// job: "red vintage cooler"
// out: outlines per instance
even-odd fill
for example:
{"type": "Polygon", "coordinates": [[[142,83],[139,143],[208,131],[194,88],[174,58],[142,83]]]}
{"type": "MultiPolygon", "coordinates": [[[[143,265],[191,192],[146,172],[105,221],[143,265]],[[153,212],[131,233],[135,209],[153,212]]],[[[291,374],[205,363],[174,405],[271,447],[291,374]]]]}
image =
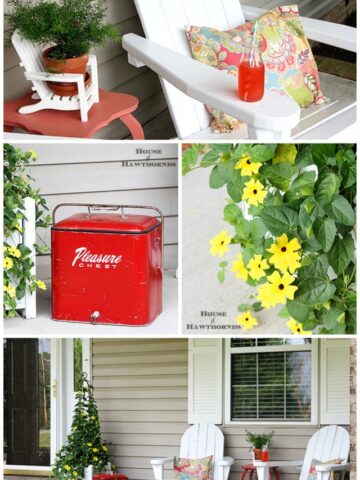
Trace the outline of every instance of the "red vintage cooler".
{"type": "Polygon", "coordinates": [[[55,320],[141,326],[151,323],[162,311],[162,244],[163,216],[158,208],[145,206],[116,205],[60,204],[53,210],[52,245],[52,316],[55,320]],[[58,222],[55,217],[59,207],[87,207],[87,213],[77,213],[58,222]],[[125,209],[150,209],[157,212],[157,216],[126,214],[125,209]]]}

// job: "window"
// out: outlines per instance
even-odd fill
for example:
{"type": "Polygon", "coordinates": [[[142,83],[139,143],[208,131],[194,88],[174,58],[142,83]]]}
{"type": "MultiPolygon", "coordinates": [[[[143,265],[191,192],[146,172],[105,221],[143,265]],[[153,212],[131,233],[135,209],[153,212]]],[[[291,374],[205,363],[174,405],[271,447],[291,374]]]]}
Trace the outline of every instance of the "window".
{"type": "Polygon", "coordinates": [[[285,339],[276,338],[272,339],[232,339],[228,341],[227,357],[230,380],[228,385],[227,420],[231,422],[295,422],[310,423],[315,419],[315,400],[314,387],[316,383],[317,368],[315,362],[317,362],[316,343],[310,339],[294,338],[285,339]]]}

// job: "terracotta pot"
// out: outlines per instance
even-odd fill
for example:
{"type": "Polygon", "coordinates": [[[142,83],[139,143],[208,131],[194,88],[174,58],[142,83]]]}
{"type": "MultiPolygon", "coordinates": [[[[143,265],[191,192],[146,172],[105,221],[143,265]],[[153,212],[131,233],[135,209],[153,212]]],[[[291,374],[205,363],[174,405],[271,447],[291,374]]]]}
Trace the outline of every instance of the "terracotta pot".
{"type": "MultiPolygon", "coordinates": [[[[46,82],[49,87],[56,95],[68,97],[66,96],[72,96],[77,95],[78,91],[76,83],[54,82],[46,82]]],[[[91,82],[91,76],[87,71],[85,74],[85,89],[87,89],[91,82]]]]}
{"type": "Polygon", "coordinates": [[[256,460],[261,460],[261,451],[262,451],[261,449],[253,448],[254,458],[256,460]]]}
{"type": "MultiPolygon", "coordinates": [[[[88,60],[88,54],[85,54],[78,57],[66,59],[57,59],[49,57],[49,53],[57,47],[50,47],[42,52],[43,62],[46,70],[51,73],[62,73],[81,74],[85,75],[86,71],[86,67],[88,60]]],[[[77,94],[77,88],[76,83],[66,83],[62,84],[54,82],[47,82],[51,90],[58,95],[69,96],[77,94]],[[57,93],[60,91],[64,93],[57,93]],[[62,88],[63,86],[67,88],[62,88]]],[[[91,80],[86,78],[89,84],[91,80]]]]}

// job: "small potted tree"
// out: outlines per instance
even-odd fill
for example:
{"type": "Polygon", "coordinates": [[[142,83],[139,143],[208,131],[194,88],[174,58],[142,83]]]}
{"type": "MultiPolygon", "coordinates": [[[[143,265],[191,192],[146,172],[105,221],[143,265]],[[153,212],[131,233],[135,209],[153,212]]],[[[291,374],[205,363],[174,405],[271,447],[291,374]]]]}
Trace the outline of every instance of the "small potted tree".
{"type": "MultiPolygon", "coordinates": [[[[33,43],[46,47],[43,53],[43,61],[45,69],[52,73],[79,73],[85,75],[85,87],[90,83],[90,77],[86,70],[88,59],[88,54],[91,48],[104,45],[108,40],[120,41],[119,29],[114,25],[105,22],[107,7],[107,0],[60,0],[56,2],[52,0],[6,0],[11,9],[10,13],[5,15],[10,27],[10,35],[16,31],[23,38],[33,43]]],[[[49,81],[49,87],[57,94],[64,96],[77,94],[76,83],[53,84],[49,81]]]]}
{"type": "Polygon", "coordinates": [[[271,444],[272,439],[274,432],[258,434],[253,433],[246,430],[246,438],[247,442],[251,445],[255,460],[261,460],[261,454],[262,448],[266,445],[269,447],[271,444]]]}

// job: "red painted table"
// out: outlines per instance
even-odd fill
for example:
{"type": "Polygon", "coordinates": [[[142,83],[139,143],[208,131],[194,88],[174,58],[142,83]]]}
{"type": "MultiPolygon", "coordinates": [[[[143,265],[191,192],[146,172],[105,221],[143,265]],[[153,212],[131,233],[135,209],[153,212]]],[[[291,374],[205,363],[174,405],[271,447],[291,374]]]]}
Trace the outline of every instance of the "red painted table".
{"type": "MultiPolygon", "coordinates": [[[[257,469],[256,468],[253,464],[249,464],[241,467],[242,471],[240,476],[240,480],[246,480],[247,475],[249,475],[249,480],[253,480],[253,477],[257,469]]],[[[274,475],[275,479],[276,480],[280,480],[280,473],[277,467],[270,467],[269,470],[268,479],[270,480],[272,479],[272,475],[274,475]]]]}
{"type": "Polygon", "coordinates": [[[128,477],[124,475],[115,473],[113,474],[96,474],[92,476],[93,480],[128,480],[128,477]]]}
{"type": "Polygon", "coordinates": [[[139,140],[144,139],[144,135],[141,124],[138,121],[132,114],[137,108],[139,101],[135,96],[119,93],[110,92],[99,89],[99,95],[100,99],[99,103],[94,104],[88,113],[89,118],[87,122],[82,122],[80,118],[80,110],[68,111],[52,110],[48,109],[33,113],[27,114],[22,114],[18,113],[18,109],[22,106],[32,104],[38,101],[31,99],[32,92],[16,100],[8,101],[4,103],[4,132],[10,132],[17,128],[21,128],[32,134],[55,136],[87,138],[91,138],[97,131],[106,126],[114,120],[119,119],[122,123],[126,125],[134,139],[139,140]]]}

